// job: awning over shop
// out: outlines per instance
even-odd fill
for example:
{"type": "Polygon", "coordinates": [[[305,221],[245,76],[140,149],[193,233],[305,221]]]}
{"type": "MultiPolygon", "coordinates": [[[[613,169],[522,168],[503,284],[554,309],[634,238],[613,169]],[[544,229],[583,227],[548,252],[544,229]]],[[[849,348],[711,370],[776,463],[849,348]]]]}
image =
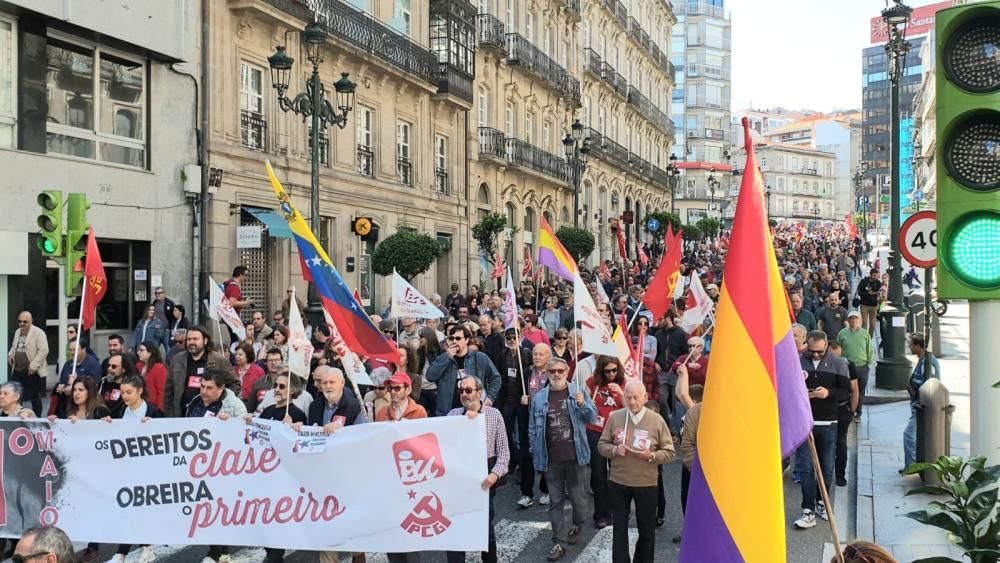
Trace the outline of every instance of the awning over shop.
{"type": "Polygon", "coordinates": [[[243,208],[266,226],[270,237],[285,238],[293,238],[293,234],[283,216],[272,210],[244,206],[243,208]]]}

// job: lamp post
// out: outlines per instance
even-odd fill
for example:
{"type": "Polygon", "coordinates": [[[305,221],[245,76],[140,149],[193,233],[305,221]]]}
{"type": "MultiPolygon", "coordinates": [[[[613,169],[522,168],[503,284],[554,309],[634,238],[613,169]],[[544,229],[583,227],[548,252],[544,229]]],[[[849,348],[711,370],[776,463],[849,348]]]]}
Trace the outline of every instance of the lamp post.
{"type": "Polygon", "coordinates": [[[577,118],[571,126],[571,131],[562,141],[564,147],[567,164],[572,175],[574,210],[574,227],[579,227],[580,219],[580,187],[589,152],[589,139],[583,139],[583,125],[577,118]]]}
{"type": "MultiPolygon", "coordinates": [[[[319,190],[320,134],[333,124],[342,129],[346,126],[348,115],[352,110],[356,84],[349,79],[349,73],[341,73],[341,78],[333,84],[336,95],[336,109],[326,96],[326,91],[319,74],[319,66],[323,60],[323,48],[328,36],[323,25],[313,22],[300,33],[305,46],[308,60],[312,65],[312,73],[306,84],[306,91],[298,94],[292,100],[286,95],[294,59],[286,54],[284,46],[278,46],[275,53],[268,60],[272,76],[272,85],[276,89],[279,105],[283,112],[291,112],[305,119],[311,118],[310,146],[311,155],[310,228],[317,237],[321,226],[319,206],[320,195],[319,190]]],[[[314,284],[310,284],[306,312],[310,324],[315,328],[324,322],[321,303],[314,284]]]]}
{"type": "Polygon", "coordinates": [[[911,46],[905,39],[905,30],[913,11],[900,0],[894,0],[893,4],[883,10],[882,17],[888,32],[888,40],[885,48],[888,56],[888,72],[891,84],[890,103],[891,110],[890,153],[891,184],[890,189],[890,235],[888,304],[881,312],[881,327],[883,354],[876,367],[876,384],[878,388],[898,390],[906,387],[911,368],[911,364],[905,355],[905,310],[902,301],[902,279],[899,237],[901,224],[899,159],[900,155],[900,112],[899,101],[904,59],[911,46]]]}
{"type": "Polygon", "coordinates": [[[714,213],[715,199],[716,192],[721,182],[716,178],[714,169],[711,169],[707,178],[708,188],[710,199],[709,213],[714,213]]]}
{"type": "Polygon", "coordinates": [[[666,170],[668,177],[669,188],[672,195],[676,189],[679,182],[680,170],[677,166],[677,156],[674,154],[670,154],[669,161],[666,170]]]}

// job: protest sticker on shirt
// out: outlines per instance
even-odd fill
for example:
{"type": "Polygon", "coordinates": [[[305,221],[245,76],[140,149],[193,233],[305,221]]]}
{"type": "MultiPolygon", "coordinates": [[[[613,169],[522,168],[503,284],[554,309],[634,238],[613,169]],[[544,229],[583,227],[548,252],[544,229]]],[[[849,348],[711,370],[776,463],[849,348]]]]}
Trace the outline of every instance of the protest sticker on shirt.
{"type": "Polygon", "coordinates": [[[458,372],[458,379],[461,380],[466,378],[467,374],[465,369],[459,369],[458,372]]]}
{"type": "Polygon", "coordinates": [[[507,370],[507,374],[508,378],[516,378],[517,376],[517,372],[516,368],[508,368],[507,370]]]}
{"type": "Polygon", "coordinates": [[[639,429],[635,429],[634,434],[632,447],[636,449],[645,450],[649,449],[651,445],[651,439],[647,430],[639,429]]]}
{"type": "Polygon", "coordinates": [[[200,389],[201,385],[201,377],[197,376],[189,376],[187,386],[189,388],[200,389]]]}

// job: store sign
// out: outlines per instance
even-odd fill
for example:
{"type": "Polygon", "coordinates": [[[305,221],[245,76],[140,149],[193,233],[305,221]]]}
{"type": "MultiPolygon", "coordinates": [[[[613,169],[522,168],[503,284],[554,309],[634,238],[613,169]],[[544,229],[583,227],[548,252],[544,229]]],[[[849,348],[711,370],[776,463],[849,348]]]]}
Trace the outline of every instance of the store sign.
{"type": "Polygon", "coordinates": [[[237,226],[237,248],[260,248],[262,245],[262,227],[258,225],[256,226],[237,226]]]}

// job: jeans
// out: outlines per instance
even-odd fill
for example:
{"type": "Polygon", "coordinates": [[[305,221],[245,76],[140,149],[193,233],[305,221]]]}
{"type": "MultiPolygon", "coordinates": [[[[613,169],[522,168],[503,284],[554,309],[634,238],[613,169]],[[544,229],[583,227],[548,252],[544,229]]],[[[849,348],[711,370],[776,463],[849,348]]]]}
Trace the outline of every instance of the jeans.
{"type": "MultiPolygon", "coordinates": [[[[495,488],[491,488],[489,495],[489,514],[488,537],[488,551],[481,553],[481,559],[483,563],[497,563],[497,553],[494,523],[494,506],[495,488]]],[[[446,554],[447,563],[463,563],[467,560],[465,552],[460,552],[448,551],[446,554]]]]}
{"type": "Polygon", "coordinates": [[[848,459],[847,448],[847,437],[848,431],[853,420],[849,404],[838,406],[838,412],[836,443],[835,468],[835,474],[837,479],[846,478],[846,467],[848,459]]]}
{"type": "MultiPolygon", "coordinates": [[[[834,471],[836,443],[836,424],[814,425],[813,434],[822,474],[829,495],[834,471]]],[[[815,510],[817,501],[822,499],[808,444],[804,444],[807,454],[803,459],[802,490],[803,501],[801,505],[802,509],[815,510]]],[[[799,468],[801,447],[800,451],[796,453],[796,467],[799,468]]]]}
{"type": "Polygon", "coordinates": [[[629,487],[610,481],[609,488],[612,500],[613,512],[612,563],[650,563],[654,562],[655,540],[655,511],[656,487],[629,487]],[[636,509],[636,521],[638,532],[634,558],[630,559],[629,548],[628,528],[631,506],[634,501],[636,509]]]}
{"type": "Polygon", "coordinates": [[[916,448],[917,450],[916,437],[917,411],[915,406],[911,405],[911,413],[903,434],[904,458],[904,468],[916,462],[916,448]]]}
{"type": "MultiPolygon", "coordinates": [[[[533,497],[533,489],[535,477],[535,472],[532,457],[528,447],[529,441],[528,431],[529,425],[529,406],[517,404],[503,406],[503,415],[511,451],[511,458],[515,460],[520,469],[520,489],[522,496],[533,497]],[[517,440],[513,440],[515,431],[517,440]]],[[[548,491],[544,479],[540,485],[543,494],[548,491]]]]}
{"type": "Polygon", "coordinates": [[[858,407],[857,405],[856,415],[861,416],[863,403],[869,378],[870,366],[856,366],[855,369],[857,376],[859,394],[858,407]]]}
{"type": "Polygon", "coordinates": [[[589,445],[592,452],[590,466],[590,484],[594,497],[594,511],[593,518],[595,523],[600,520],[610,521],[612,516],[611,504],[608,488],[609,460],[598,453],[597,446],[601,433],[588,429],[587,433],[589,445]]]}
{"type": "Polygon", "coordinates": [[[587,509],[586,495],[584,489],[584,467],[573,461],[571,462],[551,462],[545,474],[549,487],[550,501],[548,512],[553,533],[553,542],[567,543],[567,538],[569,527],[566,522],[564,504],[568,500],[572,509],[572,521],[574,526],[581,526],[584,522],[587,509]]]}
{"type": "Polygon", "coordinates": [[[675,397],[673,409],[673,413],[670,419],[669,424],[671,430],[672,436],[679,436],[681,432],[683,417],[687,414],[688,409],[681,400],[675,397]]]}

